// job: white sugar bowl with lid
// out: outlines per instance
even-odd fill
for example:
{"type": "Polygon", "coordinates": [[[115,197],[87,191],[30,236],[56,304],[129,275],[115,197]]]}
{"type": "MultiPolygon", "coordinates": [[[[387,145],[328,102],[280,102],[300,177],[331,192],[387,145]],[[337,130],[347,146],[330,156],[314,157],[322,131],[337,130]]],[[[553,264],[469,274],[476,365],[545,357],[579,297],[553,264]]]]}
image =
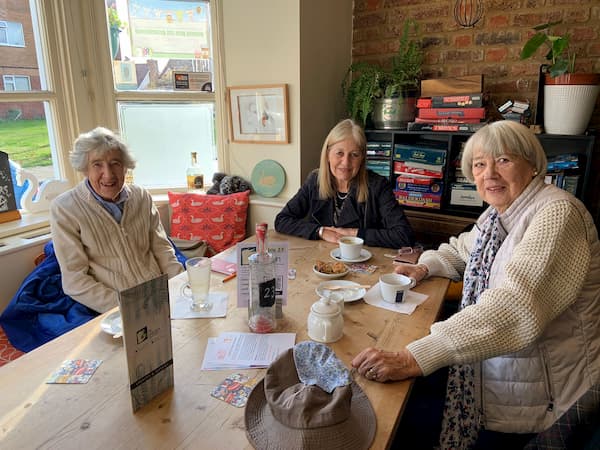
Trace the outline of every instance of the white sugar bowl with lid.
{"type": "Polygon", "coordinates": [[[315,302],[311,307],[307,322],[308,334],[312,340],[323,343],[331,343],[340,339],[343,335],[343,330],[344,324],[342,312],[340,306],[332,301],[327,297],[322,297],[319,301],[315,302]]]}

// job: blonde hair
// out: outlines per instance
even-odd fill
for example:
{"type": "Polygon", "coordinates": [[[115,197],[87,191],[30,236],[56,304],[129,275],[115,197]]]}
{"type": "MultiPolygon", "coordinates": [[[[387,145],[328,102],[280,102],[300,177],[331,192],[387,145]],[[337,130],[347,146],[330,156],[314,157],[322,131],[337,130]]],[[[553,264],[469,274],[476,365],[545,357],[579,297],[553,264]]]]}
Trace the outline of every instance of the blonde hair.
{"type": "Polygon", "coordinates": [[[320,165],[318,171],[318,176],[319,198],[324,199],[335,198],[337,187],[336,180],[329,167],[328,157],[331,146],[341,141],[351,138],[357,144],[362,156],[362,160],[357,175],[350,181],[351,185],[356,185],[357,199],[358,203],[366,203],[368,196],[368,180],[366,166],[366,137],[363,128],[357,123],[351,119],[346,119],[341,121],[332,128],[325,139],[322,149],[320,159],[320,165]]]}
{"type": "Polygon", "coordinates": [[[461,169],[466,178],[472,182],[474,179],[472,170],[473,154],[475,150],[479,150],[485,155],[496,157],[506,154],[521,157],[535,168],[538,177],[543,177],[546,172],[547,160],[543,147],[533,132],[525,126],[517,122],[507,120],[503,120],[488,124],[479,130],[469,138],[465,145],[461,161],[461,169]]]}
{"type": "Polygon", "coordinates": [[[101,156],[112,150],[119,150],[122,156],[125,169],[131,169],[135,168],[136,163],[126,144],[121,139],[121,138],[110,130],[103,127],[98,127],[88,132],[80,134],[74,143],[74,147],[69,156],[72,167],[76,170],[83,173],[87,171],[88,159],[90,152],[98,152],[101,156]]]}

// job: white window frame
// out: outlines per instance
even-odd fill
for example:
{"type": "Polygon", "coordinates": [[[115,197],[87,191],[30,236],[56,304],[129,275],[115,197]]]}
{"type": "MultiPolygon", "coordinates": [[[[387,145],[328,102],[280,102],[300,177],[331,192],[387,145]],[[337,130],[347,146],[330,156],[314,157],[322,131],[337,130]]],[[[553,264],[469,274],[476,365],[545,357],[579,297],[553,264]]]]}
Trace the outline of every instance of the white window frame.
{"type": "MultiPolygon", "coordinates": [[[[216,144],[218,165],[219,171],[228,172],[229,168],[225,156],[225,150],[227,143],[227,126],[226,109],[224,101],[226,91],[222,63],[223,59],[222,16],[222,0],[210,0],[211,18],[212,55],[213,59],[213,92],[195,91],[116,91],[114,88],[110,64],[105,65],[109,68],[104,74],[103,80],[105,92],[113,92],[113,104],[106,107],[113,109],[102,111],[106,118],[111,117],[110,126],[114,129],[118,129],[117,102],[144,102],[161,103],[186,102],[214,104],[215,110],[216,144]]],[[[149,189],[152,194],[166,194],[169,190],[174,191],[186,189],[181,187],[170,187],[161,189],[157,188],[149,189]]],[[[96,20],[96,34],[106,34],[106,24],[96,20]]],[[[108,37],[104,40],[108,47],[108,37]]],[[[105,50],[104,54],[108,54],[109,50],[105,50]]]]}
{"type": "Polygon", "coordinates": [[[31,91],[31,86],[30,77],[26,75],[3,75],[3,80],[4,90],[13,92],[17,91],[22,92],[31,91]],[[27,85],[27,89],[17,89],[17,79],[22,79],[26,80],[27,85]],[[12,89],[7,89],[8,85],[12,85],[12,89]]]}
{"type": "MultiPolygon", "coordinates": [[[[215,117],[217,156],[220,171],[228,171],[229,167],[224,156],[227,138],[224,78],[222,68],[222,0],[210,0],[214,74],[213,83],[216,93],[204,92],[114,91],[105,5],[105,0],[28,0],[36,5],[42,24],[42,39],[47,46],[37,45],[40,72],[44,71],[47,83],[42,83],[40,91],[0,91],[0,102],[48,102],[51,110],[48,119],[53,146],[56,150],[53,159],[56,174],[74,184],[81,179],[81,175],[72,169],[69,162],[68,154],[73,142],[80,133],[91,129],[99,125],[118,130],[117,101],[185,102],[209,102],[215,104],[215,117]]],[[[167,189],[155,191],[163,194],[167,189]]]]}
{"type": "Polygon", "coordinates": [[[0,21],[0,30],[4,29],[4,33],[0,33],[0,45],[4,46],[17,47],[25,47],[24,33],[22,23],[5,21],[0,21]],[[19,34],[20,40],[14,42],[10,42],[10,38],[15,32],[19,34]]]}
{"type": "MultiPolygon", "coordinates": [[[[187,101],[214,102],[218,165],[220,171],[228,172],[229,166],[225,156],[227,141],[225,86],[223,71],[222,0],[210,0],[214,74],[213,83],[216,93],[198,92],[116,92],[113,86],[112,65],[99,63],[104,56],[110,55],[108,31],[106,20],[105,0],[29,0],[30,4],[35,4],[41,23],[40,37],[34,33],[41,83],[40,91],[0,91],[0,102],[48,102],[47,119],[56,175],[74,185],[83,177],[71,167],[68,156],[74,140],[81,133],[99,125],[118,130],[117,101],[162,101],[166,102],[187,101]],[[44,47],[37,42],[38,38],[44,42],[44,47]]],[[[47,215],[25,213],[22,220],[4,224],[0,228],[0,237],[13,235],[48,225],[47,215]]],[[[164,191],[153,191],[153,194],[160,194],[164,191]]],[[[32,21],[36,21],[38,17],[32,16],[32,21]]]]}

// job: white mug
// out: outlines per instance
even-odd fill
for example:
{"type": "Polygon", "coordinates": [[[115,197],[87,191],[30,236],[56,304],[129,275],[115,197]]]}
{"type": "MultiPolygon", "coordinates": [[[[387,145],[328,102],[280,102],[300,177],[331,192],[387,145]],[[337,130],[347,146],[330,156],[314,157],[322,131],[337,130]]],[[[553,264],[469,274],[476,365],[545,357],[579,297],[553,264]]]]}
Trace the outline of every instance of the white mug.
{"type": "Polygon", "coordinates": [[[339,239],[339,243],[340,253],[341,258],[345,260],[355,260],[360,258],[362,247],[364,242],[362,238],[350,236],[344,236],[339,239]]]}
{"type": "Polygon", "coordinates": [[[391,303],[398,303],[403,302],[404,298],[405,292],[416,285],[416,280],[413,278],[405,276],[401,274],[391,273],[380,276],[379,282],[381,294],[385,301],[391,303]]]}

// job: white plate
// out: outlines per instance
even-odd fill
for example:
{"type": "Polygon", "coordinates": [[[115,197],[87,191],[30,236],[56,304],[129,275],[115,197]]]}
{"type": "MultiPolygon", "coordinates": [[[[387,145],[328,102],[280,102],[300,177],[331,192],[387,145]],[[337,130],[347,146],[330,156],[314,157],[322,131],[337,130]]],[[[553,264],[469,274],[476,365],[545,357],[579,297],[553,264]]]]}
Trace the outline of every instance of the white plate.
{"type": "Polygon", "coordinates": [[[317,295],[321,296],[325,296],[332,292],[338,292],[342,294],[345,302],[352,302],[361,299],[366,293],[366,288],[358,287],[360,284],[351,281],[345,280],[339,280],[337,281],[326,281],[321,283],[317,286],[316,291],[317,295]],[[328,286],[344,286],[344,289],[339,289],[332,291],[328,289],[328,286]]]}
{"type": "Polygon", "coordinates": [[[356,259],[344,259],[341,257],[340,248],[335,248],[330,252],[330,256],[337,261],[354,263],[363,262],[369,260],[373,255],[367,250],[363,248],[360,253],[360,257],[356,259]]]}
{"type": "Polygon", "coordinates": [[[101,322],[101,329],[105,332],[111,335],[120,334],[122,333],[122,320],[119,310],[113,312],[104,318],[101,322]]]}
{"type": "Polygon", "coordinates": [[[339,273],[335,273],[329,274],[320,272],[316,269],[316,265],[313,265],[313,269],[314,273],[318,275],[320,277],[326,279],[335,279],[340,278],[348,274],[349,270],[339,273]]]}

